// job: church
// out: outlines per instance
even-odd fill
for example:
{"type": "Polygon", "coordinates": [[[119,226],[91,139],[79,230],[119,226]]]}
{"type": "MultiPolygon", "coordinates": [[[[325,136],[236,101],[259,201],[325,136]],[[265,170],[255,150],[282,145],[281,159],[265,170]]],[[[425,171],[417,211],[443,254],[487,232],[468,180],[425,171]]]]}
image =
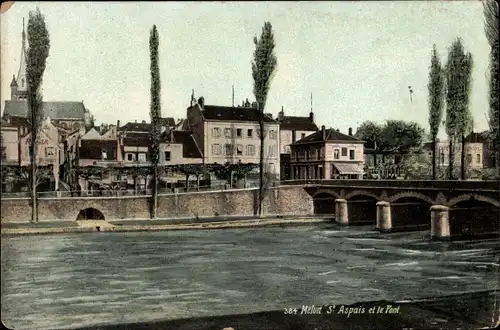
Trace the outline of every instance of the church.
{"type": "MultiPolygon", "coordinates": [[[[24,20],[23,20],[22,43],[20,58],[20,65],[17,77],[14,74],[10,85],[11,91],[11,100],[6,100],[3,113],[3,118],[6,123],[14,126],[27,128],[28,124],[27,120],[29,112],[27,99],[28,93],[28,86],[26,74],[26,35],[24,27],[24,20]]],[[[50,101],[48,102],[43,102],[42,109],[44,118],[50,118],[51,122],[60,130],[63,135],[88,127],[92,125],[92,117],[88,109],[86,109],[83,102],[65,101],[50,101]]]]}

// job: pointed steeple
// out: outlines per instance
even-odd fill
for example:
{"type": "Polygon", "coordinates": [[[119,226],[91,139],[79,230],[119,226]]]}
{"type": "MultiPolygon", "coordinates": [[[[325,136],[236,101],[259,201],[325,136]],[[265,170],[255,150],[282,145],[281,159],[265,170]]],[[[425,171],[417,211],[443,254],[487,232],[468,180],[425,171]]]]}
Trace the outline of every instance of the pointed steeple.
{"type": "Polygon", "coordinates": [[[17,84],[17,82],[14,74],[13,77],[13,78],[11,82],[10,87],[15,87],[19,86],[17,84]]]}
{"type": "Polygon", "coordinates": [[[22,45],[20,61],[20,65],[17,77],[18,92],[26,92],[27,90],[26,68],[26,37],[24,19],[23,17],[22,45]]]}

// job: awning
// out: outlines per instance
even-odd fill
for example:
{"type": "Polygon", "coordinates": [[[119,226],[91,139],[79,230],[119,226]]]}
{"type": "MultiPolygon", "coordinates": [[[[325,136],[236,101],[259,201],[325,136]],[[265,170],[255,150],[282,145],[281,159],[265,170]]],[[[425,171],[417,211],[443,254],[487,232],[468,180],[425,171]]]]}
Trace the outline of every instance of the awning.
{"type": "Polygon", "coordinates": [[[358,164],[340,163],[335,163],[334,161],[334,165],[340,174],[351,175],[360,175],[364,173],[362,166],[358,164]]]}

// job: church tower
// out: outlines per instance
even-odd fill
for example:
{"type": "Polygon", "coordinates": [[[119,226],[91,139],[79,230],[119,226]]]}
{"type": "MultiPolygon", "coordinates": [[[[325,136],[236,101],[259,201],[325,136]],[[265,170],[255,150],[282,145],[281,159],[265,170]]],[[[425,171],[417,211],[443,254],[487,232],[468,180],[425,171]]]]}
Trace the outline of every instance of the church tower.
{"type": "Polygon", "coordinates": [[[28,90],[26,72],[26,36],[24,22],[24,17],[23,19],[22,44],[20,61],[20,65],[18,73],[17,78],[14,76],[12,81],[10,85],[11,89],[11,100],[26,100],[27,98],[28,90]]]}

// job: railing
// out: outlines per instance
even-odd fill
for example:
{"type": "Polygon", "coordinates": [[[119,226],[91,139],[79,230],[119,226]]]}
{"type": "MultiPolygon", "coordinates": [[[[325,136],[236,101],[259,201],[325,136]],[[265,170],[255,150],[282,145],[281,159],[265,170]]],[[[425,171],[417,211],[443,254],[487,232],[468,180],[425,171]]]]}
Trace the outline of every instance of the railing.
{"type": "MultiPolygon", "coordinates": [[[[138,196],[147,196],[152,194],[152,189],[140,189],[136,190],[132,189],[94,189],[96,190],[80,191],[82,190],[74,191],[55,191],[37,192],[38,198],[57,198],[80,197],[105,197],[138,196]]],[[[188,192],[206,192],[226,190],[233,189],[233,190],[253,188],[259,187],[257,183],[251,182],[244,187],[240,185],[219,184],[215,185],[197,187],[191,184],[187,189],[186,187],[168,188],[160,188],[158,193],[161,195],[188,192]]],[[[17,192],[15,193],[1,192],[1,198],[31,198],[31,192],[17,192]]]]}
{"type": "Polygon", "coordinates": [[[489,180],[487,181],[478,181],[440,180],[358,180],[354,179],[324,180],[316,180],[310,179],[308,180],[287,180],[279,182],[282,185],[312,185],[331,186],[362,187],[385,188],[397,188],[438,189],[479,190],[499,190],[499,185],[498,181],[489,180]]]}

